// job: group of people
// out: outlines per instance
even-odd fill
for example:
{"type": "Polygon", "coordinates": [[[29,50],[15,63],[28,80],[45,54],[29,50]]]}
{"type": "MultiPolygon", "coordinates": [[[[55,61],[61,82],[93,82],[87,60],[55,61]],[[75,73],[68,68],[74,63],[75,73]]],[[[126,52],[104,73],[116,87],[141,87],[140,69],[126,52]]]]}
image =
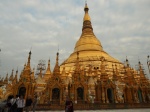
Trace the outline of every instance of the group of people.
{"type": "MultiPolygon", "coordinates": [[[[31,107],[33,110],[33,112],[35,112],[35,110],[37,103],[37,96],[34,96],[33,100],[32,97],[29,95],[26,100],[24,99],[22,95],[21,96],[17,95],[15,97],[12,95],[13,96],[9,96],[7,100],[6,106],[3,112],[23,112],[23,110],[27,112],[31,111],[31,107]]],[[[73,107],[73,103],[68,96],[65,103],[65,112],[72,112],[74,111],[73,107]]]]}
{"type": "Polygon", "coordinates": [[[21,95],[22,96],[16,95],[16,97],[15,97],[12,95],[8,97],[7,102],[5,107],[4,112],[23,112],[24,109],[26,112],[29,112],[31,109],[32,107],[33,111],[34,112],[35,112],[35,108],[37,103],[37,96],[36,96],[32,99],[31,95],[28,96],[27,99],[23,99],[25,98],[21,95]]]}

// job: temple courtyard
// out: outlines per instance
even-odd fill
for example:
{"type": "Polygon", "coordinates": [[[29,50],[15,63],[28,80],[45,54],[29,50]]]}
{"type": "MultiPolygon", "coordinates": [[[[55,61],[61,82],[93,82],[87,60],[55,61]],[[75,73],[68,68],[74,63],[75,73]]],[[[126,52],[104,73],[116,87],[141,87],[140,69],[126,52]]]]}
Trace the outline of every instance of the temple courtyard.
{"type": "MultiPolygon", "coordinates": [[[[150,108],[145,108],[147,109],[115,109],[101,110],[75,110],[75,112],[150,112],[150,108]]],[[[65,111],[61,111],[55,110],[55,111],[56,112],[63,112],[65,111]]],[[[45,112],[43,111],[36,111],[39,112],[45,112]]],[[[54,112],[54,111],[47,111],[48,112],[54,112]]]]}

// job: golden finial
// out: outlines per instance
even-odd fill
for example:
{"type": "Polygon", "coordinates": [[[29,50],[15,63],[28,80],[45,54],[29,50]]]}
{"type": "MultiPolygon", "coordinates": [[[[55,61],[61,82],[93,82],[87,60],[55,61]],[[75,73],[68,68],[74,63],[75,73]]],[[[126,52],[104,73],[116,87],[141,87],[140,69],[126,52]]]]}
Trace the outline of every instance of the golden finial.
{"type": "Polygon", "coordinates": [[[89,7],[88,9],[87,3],[86,1],[84,11],[85,11],[84,20],[82,21],[87,21],[85,20],[91,21],[90,17],[88,13],[89,7]]]}
{"type": "Polygon", "coordinates": [[[87,7],[87,0],[85,0],[85,7],[87,7]]]}

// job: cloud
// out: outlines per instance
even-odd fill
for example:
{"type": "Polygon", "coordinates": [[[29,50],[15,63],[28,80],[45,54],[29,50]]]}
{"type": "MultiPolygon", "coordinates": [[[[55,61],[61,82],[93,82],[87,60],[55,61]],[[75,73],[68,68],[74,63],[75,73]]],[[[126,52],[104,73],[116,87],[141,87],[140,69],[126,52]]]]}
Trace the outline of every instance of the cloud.
{"type": "MultiPolygon", "coordinates": [[[[56,55],[59,48],[60,56],[60,63],[66,59],[73,51],[75,46],[76,41],[78,40],[81,34],[82,30],[84,11],[84,7],[85,1],[77,0],[41,0],[23,1],[17,0],[9,1],[11,0],[0,1],[0,46],[2,50],[0,53],[0,75],[3,76],[8,72],[10,76],[12,68],[16,70],[18,66],[18,68],[20,73],[27,60],[29,51],[32,48],[31,64],[32,68],[37,66],[38,61],[42,59],[48,61],[49,57],[51,59],[51,63],[52,69],[55,63],[56,55]]],[[[150,55],[149,49],[150,49],[149,42],[150,44],[150,12],[149,14],[150,6],[150,0],[131,0],[95,0],[93,1],[88,1],[89,12],[91,19],[95,35],[100,40],[105,51],[115,58],[120,60],[122,63],[125,59],[127,55],[128,58],[133,67],[138,63],[138,57],[143,64],[147,71],[146,60],[147,55],[150,55]]]]}

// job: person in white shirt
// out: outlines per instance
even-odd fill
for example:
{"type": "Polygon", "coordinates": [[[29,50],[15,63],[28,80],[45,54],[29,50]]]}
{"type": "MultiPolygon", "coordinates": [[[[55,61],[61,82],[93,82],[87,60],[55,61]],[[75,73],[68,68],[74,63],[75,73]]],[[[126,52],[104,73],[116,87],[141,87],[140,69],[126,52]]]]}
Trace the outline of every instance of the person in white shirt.
{"type": "Polygon", "coordinates": [[[24,96],[19,96],[21,97],[17,100],[17,104],[18,108],[17,106],[17,112],[23,112],[23,108],[25,107],[25,101],[23,97],[24,96]]]}

